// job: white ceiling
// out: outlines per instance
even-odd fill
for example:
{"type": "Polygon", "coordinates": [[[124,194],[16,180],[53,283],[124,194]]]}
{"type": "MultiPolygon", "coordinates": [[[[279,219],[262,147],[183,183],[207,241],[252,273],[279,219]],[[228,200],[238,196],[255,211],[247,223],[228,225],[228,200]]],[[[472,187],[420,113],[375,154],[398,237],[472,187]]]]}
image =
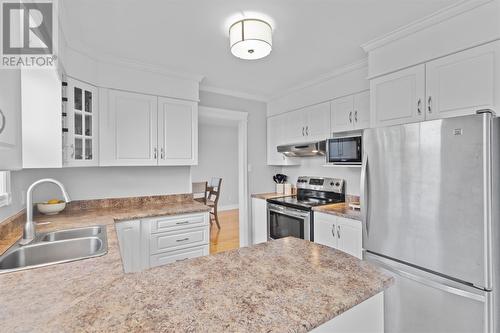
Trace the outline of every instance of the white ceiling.
{"type": "Polygon", "coordinates": [[[265,97],[272,96],[367,56],[359,46],[372,39],[457,2],[459,0],[331,0],[327,1],[311,0],[189,0],[64,0],[63,5],[63,28],[69,45],[100,56],[113,57],[164,67],[169,70],[182,73],[204,75],[202,85],[265,97]],[[267,58],[254,61],[245,61],[236,58],[230,54],[227,32],[228,20],[252,12],[261,13],[271,18],[275,26],[273,37],[273,51],[267,58]]]}

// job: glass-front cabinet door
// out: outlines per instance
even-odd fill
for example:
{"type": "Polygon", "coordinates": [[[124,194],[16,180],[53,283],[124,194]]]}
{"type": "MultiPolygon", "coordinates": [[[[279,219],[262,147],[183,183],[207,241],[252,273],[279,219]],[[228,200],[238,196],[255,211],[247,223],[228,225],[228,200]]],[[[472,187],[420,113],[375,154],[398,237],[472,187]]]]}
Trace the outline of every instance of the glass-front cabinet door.
{"type": "Polygon", "coordinates": [[[63,132],[64,140],[63,158],[65,166],[98,166],[97,145],[98,117],[97,110],[98,100],[96,87],[72,78],[66,77],[67,84],[65,91],[67,98],[63,99],[65,106],[63,115],[63,119],[66,118],[63,132]]]}

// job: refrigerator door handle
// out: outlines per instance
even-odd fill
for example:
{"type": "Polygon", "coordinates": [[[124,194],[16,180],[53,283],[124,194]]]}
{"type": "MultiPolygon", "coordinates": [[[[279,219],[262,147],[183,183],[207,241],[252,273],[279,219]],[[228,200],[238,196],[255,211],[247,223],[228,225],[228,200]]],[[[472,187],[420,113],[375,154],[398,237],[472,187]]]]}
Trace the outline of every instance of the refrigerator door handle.
{"type": "Polygon", "coordinates": [[[360,197],[362,205],[361,204],[362,222],[364,225],[367,236],[369,233],[368,209],[369,208],[368,197],[367,193],[368,189],[368,173],[367,175],[368,169],[368,156],[365,152],[363,156],[361,175],[361,182],[360,197]]]}
{"type": "Polygon", "coordinates": [[[478,301],[483,302],[487,301],[485,296],[461,289],[428,279],[394,267],[384,263],[376,259],[370,258],[370,261],[375,263],[379,265],[384,269],[400,276],[414,281],[421,284],[446,292],[461,296],[478,301]]]}

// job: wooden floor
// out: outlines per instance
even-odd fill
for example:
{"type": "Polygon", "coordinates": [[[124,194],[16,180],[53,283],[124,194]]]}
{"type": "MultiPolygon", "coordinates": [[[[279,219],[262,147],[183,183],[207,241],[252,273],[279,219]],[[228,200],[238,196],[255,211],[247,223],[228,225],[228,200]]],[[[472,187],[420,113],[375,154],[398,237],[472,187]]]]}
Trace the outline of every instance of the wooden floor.
{"type": "Polygon", "coordinates": [[[219,220],[221,227],[220,231],[217,226],[214,220],[210,228],[210,254],[212,254],[225,251],[239,247],[239,210],[237,209],[235,210],[231,210],[219,212],[219,220]]]}

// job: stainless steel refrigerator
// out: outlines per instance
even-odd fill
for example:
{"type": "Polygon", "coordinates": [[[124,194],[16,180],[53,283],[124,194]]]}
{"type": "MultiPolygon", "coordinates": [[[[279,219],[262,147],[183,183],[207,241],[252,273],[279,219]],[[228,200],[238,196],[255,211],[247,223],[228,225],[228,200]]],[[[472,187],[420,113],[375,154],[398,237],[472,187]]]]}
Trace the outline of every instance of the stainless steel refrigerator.
{"type": "Polygon", "coordinates": [[[361,181],[361,192],[363,223],[363,243],[365,259],[374,262],[394,274],[396,282],[385,294],[385,332],[500,332],[500,231],[499,227],[500,193],[500,120],[486,110],[475,115],[365,130],[363,136],[363,161],[361,181]]]}

